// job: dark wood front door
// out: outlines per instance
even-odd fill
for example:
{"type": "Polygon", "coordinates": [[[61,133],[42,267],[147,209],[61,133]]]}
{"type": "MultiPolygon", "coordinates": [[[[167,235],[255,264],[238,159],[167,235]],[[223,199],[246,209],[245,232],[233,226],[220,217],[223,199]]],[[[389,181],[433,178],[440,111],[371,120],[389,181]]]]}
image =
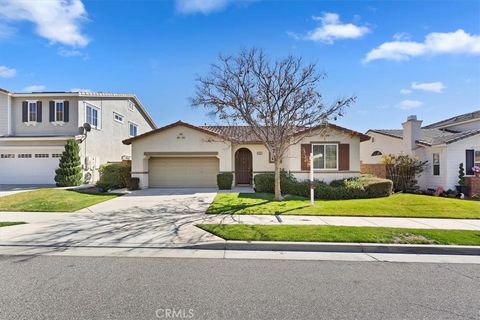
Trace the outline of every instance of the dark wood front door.
{"type": "Polygon", "coordinates": [[[253,172],[252,167],[252,155],[251,151],[245,148],[240,148],[235,154],[235,178],[236,184],[252,184],[252,176],[253,172]]]}

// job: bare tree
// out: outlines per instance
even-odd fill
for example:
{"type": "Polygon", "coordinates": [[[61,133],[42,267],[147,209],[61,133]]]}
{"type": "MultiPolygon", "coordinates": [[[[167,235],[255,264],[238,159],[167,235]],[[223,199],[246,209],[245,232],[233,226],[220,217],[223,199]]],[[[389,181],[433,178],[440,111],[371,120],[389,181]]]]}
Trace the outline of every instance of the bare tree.
{"type": "Polygon", "coordinates": [[[301,58],[290,56],[284,59],[273,62],[269,61],[262,50],[252,49],[242,51],[236,56],[220,56],[218,64],[213,64],[208,75],[197,79],[196,92],[192,100],[192,106],[204,106],[222,123],[232,125],[242,124],[250,126],[253,135],[267,147],[275,164],[275,200],[281,200],[280,172],[281,168],[281,161],[289,147],[297,143],[304,138],[325,129],[329,120],[342,116],[344,109],[355,101],[356,97],[338,99],[331,105],[324,105],[318,86],[319,82],[325,78],[325,74],[317,72],[315,64],[304,64],[301,58]]]}

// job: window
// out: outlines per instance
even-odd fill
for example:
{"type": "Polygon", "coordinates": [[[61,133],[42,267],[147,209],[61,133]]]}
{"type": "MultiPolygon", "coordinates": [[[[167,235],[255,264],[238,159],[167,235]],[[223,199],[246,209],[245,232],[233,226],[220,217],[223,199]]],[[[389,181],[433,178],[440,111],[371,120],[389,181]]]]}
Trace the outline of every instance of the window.
{"type": "Polygon", "coordinates": [[[32,158],[32,154],[18,154],[18,158],[32,158]]]}
{"type": "Polygon", "coordinates": [[[55,119],[54,117],[55,122],[63,122],[64,120],[64,110],[65,110],[63,101],[59,101],[55,102],[55,119]]]}
{"type": "Polygon", "coordinates": [[[35,154],[35,158],[49,158],[49,154],[35,154]]]}
{"type": "Polygon", "coordinates": [[[372,156],[380,156],[383,154],[379,151],[378,150],[374,151],[371,155],[372,156]]]}
{"type": "Polygon", "coordinates": [[[62,154],[52,154],[51,157],[54,158],[61,158],[62,154]]]}
{"type": "Polygon", "coordinates": [[[440,158],[439,153],[433,153],[433,175],[437,176],[440,175],[440,158]]]}
{"type": "Polygon", "coordinates": [[[130,137],[134,137],[137,136],[138,132],[138,126],[135,124],[130,122],[129,125],[129,133],[130,137]]]}
{"type": "Polygon", "coordinates": [[[13,154],[0,154],[0,158],[15,158],[15,155],[13,154]]]}
{"type": "Polygon", "coordinates": [[[90,124],[93,128],[99,129],[100,125],[99,117],[100,111],[101,110],[96,107],[91,105],[86,104],[86,122],[90,124]]]}
{"type": "Polygon", "coordinates": [[[36,122],[37,120],[37,103],[35,102],[28,102],[28,121],[31,122],[36,122]]]}
{"type": "Polygon", "coordinates": [[[131,100],[129,100],[128,103],[128,108],[130,111],[134,111],[134,102],[131,100]]]}
{"type": "Polygon", "coordinates": [[[475,166],[480,166],[480,150],[476,150],[475,153],[474,160],[475,166]]]}
{"type": "Polygon", "coordinates": [[[313,163],[313,168],[316,170],[323,170],[327,169],[334,170],[338,168],[338,156],[337,158],[338,150],[338,144],[313,144],[312,149],[314,158],[313,163]]]}
{"type": "Polygon", "coordinates": [[[119,114],[114,112],[114,120],[118,122],[122,123],[124,122],[124,118],[123,116],[119,114]]]}

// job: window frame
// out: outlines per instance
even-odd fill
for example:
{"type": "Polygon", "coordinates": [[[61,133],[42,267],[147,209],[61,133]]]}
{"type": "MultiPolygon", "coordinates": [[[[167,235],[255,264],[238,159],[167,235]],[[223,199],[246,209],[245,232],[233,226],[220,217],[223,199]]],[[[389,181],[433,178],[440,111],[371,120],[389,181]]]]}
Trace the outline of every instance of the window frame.
{"type": "Polygon", "coordinates": [[[432,154],[432,175],[435,176],[440,176],[441,174],[440,156],[440,154],[439,152],[435,152],[433,153],[432,154]],[[439,163],[436,163],[436,159],[438,162],[439,163]],[[438,171],[435,170],[438,169],[438,171]],[[436,158],[437,155],[437,159],[436,158]]]}
{"type": "Polygon", "coordinates": [[[119,122],[117,123],[121,123],[123,124],[125,119],[125,118],[126,117],[121,114],[117,112],[113,112],[113,117],[114,121],[119,122]],[[117,119],[117,116],[121,118],[121,120],[117,119]]]}
{"type": "Polygon", "coordinates": [[[311,143],[311,148],[313,156],[315,157],[314,150],[314,146],[324,146],[324,152],[325,154],[323,155],[324,161],[324,168],[315,168],[314,163],[315,165],[315,161],[312,161],[311,165],[313,166],[313,171],[338,171],[339,165],[339,144],[337,143],[331,143],[325,142],[327,143],[311,143]],[[326,168],[326,146],[335,146],[336,154],[336,167],[334,168],[326,168]]]}
{"type": "Polygon", "coordinates": [[[89,103],[85,103],[85,122],[90,124],[92,128],[96,129],[97,130],[101,130],[101,108],[89,103]],[[92,123],[88,121],[88,111],[89,107],[92,111],[91,119],[93,123],[93,111],[96,111],[97,115],[96,116],[97,124],[95,125],[92,123]]]}
{"type": "Polygon", "coordinates": [[[480,166],[480,149],[478,150],[474,149],[474,162],[473,160],[474,166],[480,166]],[[479,158],[477,162],[477,154],[478,152],[478,156],[479,158]]]}
{"type": "Polygon", "coordinates": [[[63,123],[65,119],[65,104],[63,100],[54,100],[54,122],[63,123]],[[62,108],[62,118],[60,121],[57,116],[58,115],[57,104],[61,104],[62,108]]]}
{"type": "Polygon", "coordinates": [[[130,98],[128,101],[128,108],[130,111],[134,111],[135,109],[135,104],[130,98]]]}
{"type": "Polygon", "coordinates": [[[134,123],[135,122],[128,121],[129,125],[129,137],[133,137],[138,136],[138,128],[139,128],[138,124],[134,123]],[[132,126],[136,128],[135,133],[135,135],[133,135],[131,134],[131,130],[132,126]]]}
{"type": "Polygon", "coordinates": [[[38,121],[38,104],[36,100],[27,100],[27,123],[37,123],[38,121]],[[35,107],[35,113],[34,111],[35,116],[35,120],[31,120],[31,114],[33,114],[30,110],[31,105],[34,105],[35,107]]]}

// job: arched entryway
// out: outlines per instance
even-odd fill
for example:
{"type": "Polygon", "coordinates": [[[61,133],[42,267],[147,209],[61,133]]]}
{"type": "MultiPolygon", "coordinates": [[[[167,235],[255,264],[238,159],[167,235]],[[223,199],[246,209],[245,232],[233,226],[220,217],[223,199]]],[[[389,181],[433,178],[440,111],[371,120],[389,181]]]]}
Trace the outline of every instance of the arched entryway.
{"type": "Polygon", "coordinates": [[[252,154],[250,150],[246,148],[241,148],[236,151],[235,156],[235,182],[237,185],[246,184],[250,185],[252,182],[253,173],[253,169],[252,154]]]}

